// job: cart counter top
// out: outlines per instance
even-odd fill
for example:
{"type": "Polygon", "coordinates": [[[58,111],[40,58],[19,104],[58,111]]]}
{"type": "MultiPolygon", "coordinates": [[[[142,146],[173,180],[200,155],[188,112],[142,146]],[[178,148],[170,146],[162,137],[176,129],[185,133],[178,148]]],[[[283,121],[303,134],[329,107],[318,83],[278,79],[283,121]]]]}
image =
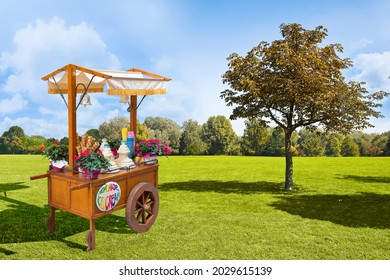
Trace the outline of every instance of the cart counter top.
{"type": "Polygon", "coordinates": [[[158,169],[158,164],[139,166],[133,169],[125,170],[121,169],[114,173],[103,173],[105,172],[99,174],[98,178],[94,179],[85,178],[85,174],[79,173],[74,174],[70,171],[66,170],[62,172],[54,171],[47,171],[47,174],[44,174],[31,177],[32,179],[36,179],[46,177],[54,177],[63,178],[63,180],[67,180],[75,182],[78,182],[83,185],[87,184],[91,184],[95,185],[104,183],[105,182],[113,180],[114,181],[123,179],[129,177],[135,177],[158,169]]]}

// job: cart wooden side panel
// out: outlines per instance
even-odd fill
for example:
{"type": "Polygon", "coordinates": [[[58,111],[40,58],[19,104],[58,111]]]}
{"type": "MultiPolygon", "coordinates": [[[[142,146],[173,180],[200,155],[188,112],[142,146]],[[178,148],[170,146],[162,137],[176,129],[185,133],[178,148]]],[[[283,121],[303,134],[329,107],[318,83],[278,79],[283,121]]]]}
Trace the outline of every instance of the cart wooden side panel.
{"type": "Polygon", "coordinates": [[[73,188],[75,189],[70,188],[70,208],[68,211],[84,217],[89,218],[90,217],[89,213],[92,205],[91,206],[91,201],[89,198],[89,184],[85,186],[80,188],[73,188]]]}
{"type": "Polygon", "coordinates": [[[62,174],[53,174],[54,172],[48,177],[48,197],[49,205],[56,208],[64,210],[70,210],[70,191],[71,187],[79,184],[79,182],[70,178],[66,177],[60,176],[62,174]]]}
{"type": "Polygon", "coordinates": [[[149,183],[158,188],[158,164],[150,166],[138,167],[129,171],[123,171],[113,174],[101,174],[98,179],[89,180],[84,178],[82,174],[73,174],[70,172],[53,172],[49,171],[48,182],[48,200],[49,206],[59,209],[90,219],[95,219],[126,207],[127,198],[132,190],[138,183],[145,182],[149,183]],[[116,206],[108,211],[101,211],[96,205],[96,196],[101,186],[108,182],[114,182],[118,184],[121,190],[121,195],[116,206]]]}

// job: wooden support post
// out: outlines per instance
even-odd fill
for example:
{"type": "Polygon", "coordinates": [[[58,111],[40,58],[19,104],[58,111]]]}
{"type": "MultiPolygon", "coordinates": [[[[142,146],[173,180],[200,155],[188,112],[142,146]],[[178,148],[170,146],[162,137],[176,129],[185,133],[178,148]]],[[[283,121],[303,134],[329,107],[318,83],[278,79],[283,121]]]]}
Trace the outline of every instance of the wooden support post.
{"type": "Polygon", "coordinates": [[[90,230],[87,234],[86,239],[88,246],[87,251],[90,251],[95,249],[95,221],[94,219],[90,219],[90,230]]]}
{"type": "Polygon", "coordinates": [[[133,131],[134,133],[134,143],[136,143],[136,138],[137,132],[136,128],[137,120],[137,95],[131,95],[130,98],[130,105],[131,103],[130,112],[130,131],[133,131]]]}
{"type": "Polygon", "coordinates": [[[76,95],[77,97],[76,88],[76,68],[72,65],[68,65],[67,69],[68,87],[68,126],[69,148],[68,146],[69,152],[69,166],[73,171],[74,163],[74,157],[76,154],[77,137],[76,114],[76,95]]]}
{"type": "Polygon", "coordinates": [[[48,233],[50,234],[54,233],[55,229],[55,210],[51,205],[50,208],[50,215],[47,219],[46,221],[48,228],[48,233]]]}

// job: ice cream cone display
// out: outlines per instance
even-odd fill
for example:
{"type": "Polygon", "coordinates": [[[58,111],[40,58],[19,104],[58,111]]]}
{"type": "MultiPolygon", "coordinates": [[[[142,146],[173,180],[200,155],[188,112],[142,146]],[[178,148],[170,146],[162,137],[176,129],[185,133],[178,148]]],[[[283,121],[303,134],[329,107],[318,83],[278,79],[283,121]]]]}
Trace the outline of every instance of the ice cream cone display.
{"type": "Polygon", "coordinates": [[[102,152],[103,156],[109,160],[111,165],[108,169],[108,173],[111,172],[115,172],[119,171],[118,167],[115,162],[114,157],[112,153],[111,149],[108,143],[106,143],[105,145],[104,143],[104,148],[102,152]]]}
{"type": "Polygon", "coordinates": [[[84,134],[81,138],[76,147],[76,148],[78,155],[79,156],[80,156],[82,152],[87,152],[91,153],[95,151],[99,146],[100,145],[99,142],[97,142],[95,138],[86,134],[84,134]]]}
{"type": "Polygon", "coordinates": [[[122,140],[121,143],[121,145],[118,150],[119,157],[115,160],[116,164],[119,168],[128,167],[130,167],[131,168],[136,166],[133,161],[129,158],[129,155],[130,151],[127,145],[127,141],[126,140],[122,140]]]}
{"type": "Polygon", "coordinates": [[[99,149],[102,153],[105,147],[105,144],[108,144],[108,141],[105,137],[104,139],[103,137],[102,142],[99,148],[99,149]]]}

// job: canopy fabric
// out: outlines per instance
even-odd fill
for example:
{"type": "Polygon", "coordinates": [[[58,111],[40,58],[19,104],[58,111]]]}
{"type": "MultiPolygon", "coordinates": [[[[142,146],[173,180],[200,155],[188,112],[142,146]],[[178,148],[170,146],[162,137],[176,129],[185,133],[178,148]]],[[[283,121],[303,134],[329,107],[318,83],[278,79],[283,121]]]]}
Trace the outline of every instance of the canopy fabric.
{"type": "MultiPolygon", "coordinates": [[[[166,93],[165,83],[171,79],[135,68],[125,71],[99,70],[88,69],[80,67],[77,68],[82,70],[76,70],[76,77],[77,93],[84,93],[86,88],[88,93],[99,92],[104,92],[105,85],[107,88],[107,94],[112,95],[128,96],[131,95],[145,95],[162,94],[166,93]]],[[[48,93],[57,94],[61,92],[66,95],[68,88],[68,80],[66,67],[64,70],[60,69],[42,78],[43,79],[48,81],[48,93]]]]}
{"type": "MultiPolygon", "coordinates": [[[[92,81],[89,87],[87,92],[91,93],[92,92],[104,92],[104,88],[106,83],[106,79],[92,75],[88,73],[83,72],[76,70],[76,85],[83,84],[86,88],[92,79],[92,81]]],[[[65,71],[60,75],[54,76],[48,79],[48,93],[54,94],[58,94],[60,89],[63,94],[68,94],[68,82],[67,71],[65,71]]],[[[77,93],[83,93],[85,90],[83,86],[77,86],[77,93]]]]}
{"type": "Polygon", "coordinates": [[[143,95],[162,94],[166,93],[165,83],[164,79],[160,78],[160,79],[149,77],[140,72],[120,72],[106,71],[102,71],[102,73],[112,76],[112,78],[107,79],[108,91],[108,95],[143,95]]]}

